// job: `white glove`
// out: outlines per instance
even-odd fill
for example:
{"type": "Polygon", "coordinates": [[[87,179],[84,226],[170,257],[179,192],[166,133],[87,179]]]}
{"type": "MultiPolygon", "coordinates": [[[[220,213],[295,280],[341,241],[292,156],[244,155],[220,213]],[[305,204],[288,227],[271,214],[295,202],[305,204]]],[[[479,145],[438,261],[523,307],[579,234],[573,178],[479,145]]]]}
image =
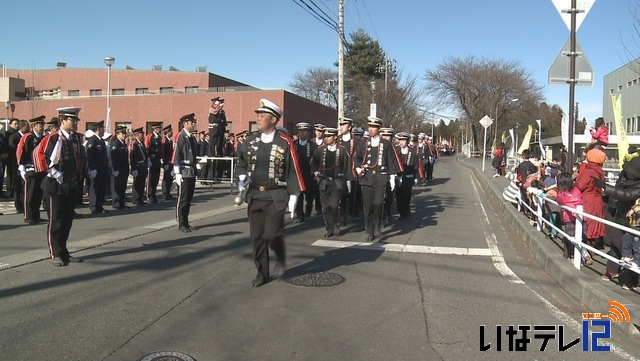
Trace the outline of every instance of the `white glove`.
{"type": "Polygon", "coordinates": [[[390,187],[391,191],[394,191],[396,184],[395,179],[396,181],[396,176],[395,174],[390,176],[390,187]]]}
{"type": "Polygon", "coordinates": [[[315,171],[313,174],[315,178],[316,177],[317,178],[320,174],[320,172],[319,171],[315,171]]]}
{"type": "Polygon", "coordinates": [[[137,170],[133,170],[132,169],[131,174],[134,178],[138,176],[138,172],[137,170]]]}
{"type": "Polygon", "coordinates": [[[26,182],[26,171],[24,170],[20,170],[20,175],[22,179],[26,182]]]}
{"type": "Polygon", "coordinates": [[[183,178],[182,174],[176,174],[175,177],[175,182],[177,186],[181,186],[181,185],[183,178]]]}
{"type": "Polygon", "coordinates": [[[288,206],[291,216],[292,219],[295,218],[295,207],[297,202],[298,196],[297,194],[293,195],[290,195],[289,199],[288,206]]]}
{"type": "Polygon", "coordinates": [[[119,172],[118,170],[114,170],[112,173],[114,177],[118,177],[119,176],[119,172]]]}
{"type": "Polygon", "coordinates": [[[417,186],[419,184],[419,180],[417,179],[414,180],[414,185],[417,186]]]}
{"type": "Polygon", "coordinates": [[[358,167],[355,168],[356,170],[357,175],[361,175],[362,171],[362,168],[358,167]]]}
{"type": "Polygon", "coordinates": [[[348,193],[351,193],[352,189],[352,185],[350,181],[347,181],[346,183],[348,191],[348,193]]]}
{"type": "Polygon", "coordinates": [[[48,173],[49,171],[49,176],[54,178],[59,184],[62,184],[63,182],[63,173],[58,170],[54,168],[49,168],[48,173]]]}
{"type": "Polygon", "coordinates": [[[92,179],[96,177],[97,175],[97,170],[91,170],[90,173],[90,178],[92,179]]]}
{"type": "Polygon", "coordinates": [[[202,168],[201,164],[199,162],[197,163],[196,164],[196,168],[197,170],[201,170],[202,168]]]}

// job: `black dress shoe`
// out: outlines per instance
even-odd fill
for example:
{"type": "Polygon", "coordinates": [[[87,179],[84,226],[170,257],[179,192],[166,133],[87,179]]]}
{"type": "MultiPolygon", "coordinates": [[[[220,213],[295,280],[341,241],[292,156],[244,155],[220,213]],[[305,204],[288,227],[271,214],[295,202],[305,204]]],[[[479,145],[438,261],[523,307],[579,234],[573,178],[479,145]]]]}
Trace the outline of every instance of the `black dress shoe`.
{"type": "Polygon", "coordinates": [[[296,219],[295,217],[294,223],[301,223],[305,222],[305,218],[303,217],[297,217],[296,219]]]}
{"type": "Polygon", "coordinates": [[[334,231],[333,231],[336,236],[339,236],[341,231],[341,229],[340,225],[336,225],[335,227],[334,225],[334,231]]]}
{"type": "Polygon", "coordinates": [[[371,242],[376,238],[372,235],[367,235],[367,238],[366,236],[365,242],[371,242]]]}
{"type": "Polygon", "coordinates": [[[326,231],[326,233],[325,233],[324,237],[329,238],[334,236],[334,232],[332,231],[326,231]]]}
{"type": "Polygon", "coordinates": [[[74,263],[81,263],[85,261],[81,258],[80,257],[68,256],[66,259],[67,262],[74,263]]]}
{"type": "Polygon", "coordinates": [[[182,232],[187,233],[191,232],[191,229],[185,226],[179,226],[178,230],[182,232]]]}
{"type": "Polygon", "coordinates": [[[186,226],[189,230],[190,231],[194,231],[198,229],[194,227],[193,227],[190,225],[186,225],[186,226]]]}
{"type": "Polygon", "coordinates": [[[30,225],[34,225],[38,224],[38,221],[33,219],[25,219],[24,222],[25,223],[30,225]]]}
{"type": "Polygon", "coordinates": [[[157,198],[154,198],[150,200],[149,203],[158,203],[158,202],[157,198]]]}
{"type": "Polygon", "coordinates": [[[75,218],[79,218],[84,216],[85,215],[81,214],[74,212],[73,217],[75,218]]]}
{"type": "Polygon", "coordinates": [[[256,277],[251,283],[252,287],[256,287],[255,288],[259,287],[263,285],[268,282],[263,278],[261,277],[256,277]]]}

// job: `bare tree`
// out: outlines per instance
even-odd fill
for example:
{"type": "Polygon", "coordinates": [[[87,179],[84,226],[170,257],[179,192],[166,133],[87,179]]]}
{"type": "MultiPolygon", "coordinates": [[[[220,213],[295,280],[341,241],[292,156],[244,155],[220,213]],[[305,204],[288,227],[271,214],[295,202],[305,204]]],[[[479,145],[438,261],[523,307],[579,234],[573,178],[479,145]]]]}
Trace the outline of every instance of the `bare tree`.
{"type": "Polygon", "coordinates": [[[466,58],[452,57],[447,59],[433,70],[427,70],[424,77],[426,82],[425,91],[432,104],[437,104],[442,108],[446,108],[463,113],[472,123],[472,136],[476,139],[475,144],[480,146],[476,136],[480,128],[473,123],[480,120],[484,115],[488,115],[497,120],[493,130],[498,134],[514,125],[516,121],[527,124],[532,124],[536,118],[538,106],[542,98],[542,86],[536,83],[531,74],[521,67],[519,61],[509,61],[497,59],[479,58],[470,55],[466,58]],[[509,106],[510,100],[518,99],[517,106],[509,106]]]}
{"type": "Polygon", "coordinates": [[[296,94],[311,100],[336,108],[337,106],[337,87],[335,84],[337,81],[337,72],[327,67],[310,67],[303,73],[297,71],[293,77],[293,81],[288,84],[296,94]]]}

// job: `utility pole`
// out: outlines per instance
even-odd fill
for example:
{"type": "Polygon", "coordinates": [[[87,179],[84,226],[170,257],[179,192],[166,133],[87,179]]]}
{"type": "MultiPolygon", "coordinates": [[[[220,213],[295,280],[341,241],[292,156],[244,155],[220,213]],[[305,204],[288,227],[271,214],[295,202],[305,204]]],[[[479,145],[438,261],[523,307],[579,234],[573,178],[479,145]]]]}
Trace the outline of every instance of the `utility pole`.
{"type": "Polygon", "coordinates": [[[339,128],[339,119],[344,118],[344,43],[343,45],[344,37],[344,0],[339,0],[339,47],[338,52],[339,58],[338,81],[338,118],[337,123],[339,128]]]}
{"type": "Polygon", "coordinates": [[[574,143],[575,123],[574,115],[575,91],[576,79],[575,75],[576,71],[576,58],[578,54],[576,52],[576,27],[577,23],[576,20],[578,11],[577,8],[577,0],[571,0],[571,8],[569,11],[571,14],[570,47],[569,88],[569,127],[567,157],[567,164],[573,164],[574,158],[574,150],[575,146],[574,143]]]}

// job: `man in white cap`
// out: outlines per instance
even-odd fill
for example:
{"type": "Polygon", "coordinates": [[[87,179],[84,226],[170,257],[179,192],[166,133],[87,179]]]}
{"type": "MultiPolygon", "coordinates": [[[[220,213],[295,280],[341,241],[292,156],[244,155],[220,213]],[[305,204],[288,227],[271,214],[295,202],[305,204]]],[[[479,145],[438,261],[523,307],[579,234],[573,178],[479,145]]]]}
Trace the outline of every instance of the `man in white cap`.
{"type": "MultiPolygon", "coordinates": [[[[47,175],[42,184],[43,192],[50,196],[50,206],[49,225],[47,229],[50,255],[54,266],[65,266],[70,262],[82,262],[81,258],[71,256],[66,246],[73,220],[77,192],[82,192],[78,187],[78,181],[80,177],[78,165],[82,162],[80,145],[77,137],[73,135],[74,130],[79,119],[78,114],[81,108],[69,107],[57,108],[60,125],[58,132],[52,134],[41,142],[39,146],[45,151],[43,152],[34,151],[35,158],[43,156],[46,164],[47,175]]],[[[36,163],[42,163],[38,159],[36,163]]]]}
{"type": "Polygon", "coordinates": [[[381,223],[383,212],[383,207],[386,185],[390,182],[391,191],[395,188],[395,177],[403,170],[394,147],[391,142],[381,138],[379,132],[382,125],[382,119],[375,117],[369,117],[368,127],[370,135],[368,139],[361,141],[358,145],[354,161],[356,172],[360,180],[363,198],[365,218],[365,227],[367,234],[366,241],[370,242],[381,237],[381,223]]]}
{"type": "Polygon", "coordinates": [[[353,121],[351,118],[343,117],[338,120],[339,126],[339,133],[337,142],[346,149],[348,154],[350,167],[350,174],[347,181],[347,184],[350,190],[349,192],[343,192],[340,203],[339,222],[342,226],[346,225],[349,219],[357,217],[359,212],[359,200],[361,200],[361,191],[357,183],[357,179],[353,165],[353,159],[359,139],[358,140],[352,132],[353,121]]]}
{"type": "Polygon", "coordinates": [[[32,225],[41,222],[40,213],[40,207],[43,197],[41,186],[44,177],[44,173],[35,172],[34,163],[32,157],[33,151],[43,139],[43,131],[45,115],[29,120],[31,131],[22,136],[18,145],[16,154],[19,173],[25,183],[24,202],[24,222],[32,225]]]}
{"type": "Polygon", "coordinates": [[[174,168],[175,182],[178,187],[178,197],[176,205],[176,213],[178,224],[178,229],[183,232],[187,233],[192,231],[192,227],[189,223],[189,214],[195,188],[197,168],[197,146],[195,136],[190,132],[195,129],[195,125],[197,121],[193,112],[180,118],[180,121],[183,125],[183,130],[179,132],[175,139],[175,145],[172,162],[174,168]]]}
{"type": "Polygon", "coordinates": [[[257,276],[251,283],[253,287],[259,287],[270,281],[269,256],[269,247],[274,251],[276,260],[273,276],[280,277],[284,274],[286,255],[284,239],[284,216],[287,205],[293,218],[298,195],[306,189],[298,164],[297,156],[293,142],[287,135],[275,129],[284,112],[274,103],[266,99],[260,99],[260,106],[256,109],[258,134],[249,135],[240,148],[237,166],[239,191],[246,192],[245,200],[248,204],[248,215],[254,262],[257,269],[257,276]]]}
{"type": "Polygon", "coordinates": [[[303,175],[306,190],[300,194],[295,209],[296,216],[294,221],[297,223],[301,223],[305,221],[305,217],[310,219],[316,188],[316,183],[313,176],[311,168],[311,160],[314,153],[318,146],[317,144],[309,140],[310,124],[306,122],[300,122],[296,124],[298,131],[298,141],[294,142],[301,171],[303,175]],[[306,198],[306,208],[303,204],[306,198]]]}
{"type": "Polygon", "coordinates": [[[106,180],[109,176],[108,171],[108,149],[105,142],[102,138],[105,129],[103,120],[92,125],[93,134],[86,140],[86,146],[87,160],[89,172],[90,187],[89,192],[89,207],[92,214],[107,213],[108,211],[103,208],[106,190],[106,180]]]}

